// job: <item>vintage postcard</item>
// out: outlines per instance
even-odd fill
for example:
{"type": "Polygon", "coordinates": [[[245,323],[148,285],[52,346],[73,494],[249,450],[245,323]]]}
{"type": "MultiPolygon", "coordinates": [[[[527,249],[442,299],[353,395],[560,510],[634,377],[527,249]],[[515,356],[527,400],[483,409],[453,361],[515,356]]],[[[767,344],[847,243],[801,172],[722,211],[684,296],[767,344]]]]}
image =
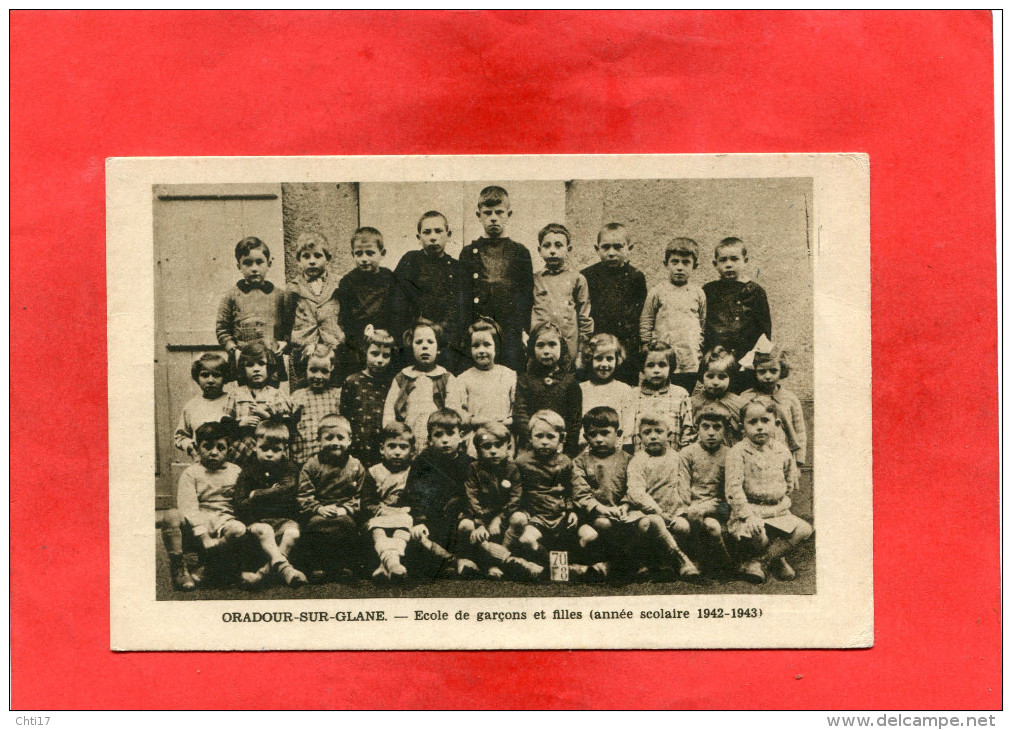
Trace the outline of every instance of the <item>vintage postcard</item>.
{"type": "Polygon", "coordinates": [[[859,648],[873,641],[869,187],[867,155],[842,154],[207,158],[116,158],[107,162],[111,641],[113,650],[859,648]]]}

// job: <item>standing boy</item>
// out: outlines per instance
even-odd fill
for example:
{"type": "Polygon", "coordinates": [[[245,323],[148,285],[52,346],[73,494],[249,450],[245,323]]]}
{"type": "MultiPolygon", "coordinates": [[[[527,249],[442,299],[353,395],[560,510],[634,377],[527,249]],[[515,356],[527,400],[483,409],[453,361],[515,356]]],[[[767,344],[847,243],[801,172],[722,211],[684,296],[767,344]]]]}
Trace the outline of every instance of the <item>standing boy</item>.
{"type": "MultiPolygon", "coordinates": [[[[721,240],[715,249],[713,264],[721,278],[703,285],[706,301],[706,317],[702,351],[707,352],[720,345],[730,352],[737,361],[753,348],[762,334],[771,339],[771,316],[765,289],[745,276],[745,268],[748,261],[747,248],[741,239],[731,237],[721,240]]],[[[740,393],[745,385],[739,374],[731,384],[731,392],[740,393]]]]}
{"type": "Polygon", "coordinates": [[[608,333],[618,338],[628,357],[616,370],[616,379],[633,386],[637,386],[640,366],[639,320],[648,291],[644,274],[627,262],[633,247],[628,231],[624,225],[615,222],[606,224],[599,232],[595,248],[601,260],[581,271],[587,282],[595,333],[608,333]]]}
{"type": "Polygon", "coordinates": [[[689,281],[690,273],[697,267],[698,245],[691,238],[675,238],[666,245],[664,263],[669,280],[650,289],[644,305],[640,321],[640,334],[643,345],[665,341],[675,352],[675,361],[671,374],[671,381],[688,391],[693,388],[702,352],[703,331],[706,320],[707,304],[705,294],[699,286],[689,281]]]}
{"type": "Polygon", "coordinates": [[[299,269],[298,275],[288,284],[289,316],[292,322],[291,347],[291,359],[292,363],[291,386],[292,391],[304,386],[306,381],[306,363],[309,353],[319,344],[335,349],[344,342],[344,334],[338,323],[337,278],[327,271],[332,257],[327,239],[318,232],[302,232],[296,240],[296,259],[299,269]]]}
{"type": "Polygon", "coordinates": [[[341,279],[336,294],[340,306],[339,323],[346,338],[346,352],[335,376],[335,384],[340,385],[347,376],[362,369],[365,364],[365,327],[371,324],[374,328],[389,331],[391,314],[390,301],[395,282],[393,272],[381,265],[385,252],[383,237],[379,230],[371,227],[359,227],[351,238],[351,248],[355,267],[341,279]]]}
{"type": "Polygon", "coordinates": [[[581,352],[594,331],[594,323],[591,317],[591,307],[586,279],[568,265],[568,259],[572,248],[568,229],[559,223],[550,223],[538,233],[538,250],[545,263],[545,268],[534,276],[533,305],[530,332],[543,322],[550,321],[558,326],[577,369],[581,370],[581,352]]]}
{"type": "Polygon", "coordinates": [[[503,343],[502,364],[520,372],[525,366],[523,333],[529,329],[533,299],[533,270],[530,254],[524,246],[505,236],[506,224],[512,212],[507,191],[499,186],[490,186],[483,189],[479,196],[476,214],[484,229],[485,235],[477,239],[461,251],[460,264],[462,276],[462,323],[465,328],[484,315],[493,319],[501,326],[503,343]]]}
{"type": "Polygon", "coordinates": [[[291,326],[286,306],[287,300],[285,293],[265,278],[272,261],[268,246],[257,237],[246,237],[236,244],[234,252],[237,266],[243,278],[224,294],[219,305],[216,321],[216,334],[219,344],[229,353],[233,363],[237,363],[242,350],[247,345],[258,340],[262,341],[272,353],[281,354],[287,343],[291,326]]]}
{"type": "MultiPolygon", "coordinates": [[[[459,262],[444,251],[453,233],[443,213],[434,210],[424,213],[418,222],[416,237],[422,246],[421,250],[408,251],[401,258],[394,270],[396,282],[390,311],[396,320],[392,334],[398,341],[409,327],[421,317],[441,325],[448,345],[440,354],[440,363],[456,375],[461,370],[467,356],[460,351],[462,332],[460,313],[461,301],[461,278],[459,262]]],[[[398,370],[410,363],[410,357],[405,362],[396,364],[398,370]]]]}

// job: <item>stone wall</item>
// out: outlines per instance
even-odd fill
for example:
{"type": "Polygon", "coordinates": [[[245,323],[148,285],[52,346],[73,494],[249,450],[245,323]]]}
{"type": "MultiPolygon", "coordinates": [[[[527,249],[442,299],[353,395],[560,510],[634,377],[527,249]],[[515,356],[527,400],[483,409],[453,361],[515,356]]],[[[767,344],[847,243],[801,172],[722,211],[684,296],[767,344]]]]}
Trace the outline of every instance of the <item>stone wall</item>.
{"type": "MultiPolygon", "coordinates": [[[[813,399],[813,274],[810,248],[811,180],[807,178],[772,178],[760,179],[648,180],[571,181],[566,183],[565,223],[573,233],[573,264],[581,268],[598,260],[593,246],[602,224],[614,221],[628,225],[633,240],[632,263],[645,272],[649,286],[664,281],[663,252],[667,239],[683,236],[696,240],[700,247],[700,261],[693,280],[700,285],[716,277],[711,261],[714,245],[725,236],[736,236],[747,242],[751,277],[767,289],[772,313],[773,339],[791,351],[793,371],[785,383],[805,402],[813,399]]],[[[334,254],[333,271],[343,274],[352,267],[348,241],[359,222],[359,191],[356,183],[287,183],[282,186],[286,273],[290,277],[295,274],[294,241],[301,230],[320,230],[331,242],[334,254]]],[[[470,211],[474,201],[464,200],[463,205],[470,211]]],[[[535,241],[522,241],[533,248],[535,241]]]]}

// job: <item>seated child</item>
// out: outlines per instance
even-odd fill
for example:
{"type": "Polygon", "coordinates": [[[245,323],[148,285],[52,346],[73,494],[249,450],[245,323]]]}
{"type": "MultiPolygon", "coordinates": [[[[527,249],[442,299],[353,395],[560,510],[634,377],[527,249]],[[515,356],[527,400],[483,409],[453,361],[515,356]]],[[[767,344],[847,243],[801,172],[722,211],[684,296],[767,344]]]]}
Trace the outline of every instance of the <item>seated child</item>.
{"type": "Polygon", "coordinates": [[[495,320],[502,327],[503,351],[501,355],[503,364],[519,372],[525,364],[523,334],[530,326],[533,294],[533,271],[530,254],[526,247],[505,236],[506,223],[512,214],[508,192],[500,186],[488,186],[480,192],[476,214],[486,234],[463,248],[460,257],[462,280],[462,326],[468,326],[482,316],[495,320]]]}
{"type": "Polygon", "coordinates": [[[742,407],[741,416],[745,438],[728,451],[725,467],[725,494],[731,509],[728,531],[739,540],[740,553],[746,557],[740,568],[743,578],[759,584],[765,581],[764,565],[780,580],[792,580],[796,573],[785,557],[813,535],[813,527],[790,512],[791,503],[790,494],[797,488],[798,472],[795,461],[786,446],[773,439],[777,415],[775,405],[754,398],[742,407]]]}
{"type": "MultiPolygon", "coordinates": [[[[703,342],[703,352],[709,351],[719,346],[730,352],[733,358],[740,359],[755,345],[761,335],[771,338],[771,317],[766,291],[758,284],[750,280],[746,274],[746,266],[749,260],[746,246],[741,239],[731,237],[721,240],[715,249],[713,262],[720,279],[704,284],[702,288],[706,297],[706,319],[703,342]]],[[[731,387],[732,392],[739,394],[745,385],[736,371],[731,387]]]]}
{"type": "Polygon", "coordinates": [[[582,413],[582,391],[573,374],[566,344],[558,327],[553,322],[544,322],[533,330],[530,340],[530,357],[526,372],[519,374],[513,416],[513,427],[520,447],[529,447],[528,433],[524,424],[528,424],[533,413],[542,410],[549,410],[561,415],[566,425],[566,439],[563,451],[572,458],[579,450],[579,426],[582,413]]]}
{"type": "Polygon", "coordinates": [[[444,367],[437,364],[437,356],[443,344],[441,327],[427,320],[418,320],[404,336],[404,345],[411,349],[414,364],[401,370],[394,378],[384,404],[383,423],[394,421],[404,423],[415,433],[426,432],[428,418],[432,413],[449,405],[448,394],[454,386],[455,377],[444,367]]]}
{"type": "Polygon", "coordinates": [[[724,570],[731,566],[732,561],[724,539],[730,508],[725,500],[725,462],[729,448],[725,445],[725,432],[727,425],[727,414],[717,405],[706,404],[696,416],[697,440],[679,452],[679,485],[682,490],[687,490],[689,503],[685,516],[692,530],[700,539],[702,552],[710,565],[717,570],[724,570]]]}
{"type": "MultiPolygon", "coordinates": [[[[548,565],[550,549],[567,550],[575,546],[578,521],[572,501],[573,462],[562,453],[566,437],[566,423],[558,413],[550,410],[539,410],[530,417],[528,423],[530,450],[521,452],[515,461],[522,483],[520,508],[511,515],[508,529],[503,540],[503,547],[513,553],[523,550],[544,568],[548,565]]],[[[587,565],[570,563],[571,575],[585,577],[591,572],[587,565]]],[[[593,575],[598,575],[596,566],[593,575]]]]}
{"type": "Polygon", "coordinates": [[[441,408],[429,414],[427,421],[428,445],[418,455],[412,464],[407,479],[403,502],[409,506],[414,525],[411,529],[411,538],[438,560],[419,567],[423,576],[430,579],[436,576],[448,561],[455,560],[458,575],[475,574],[479,568],[472,560],[453,556],[457,536],[466,506],[464,486],[470,474],[471,459],[461,448],[461,420],[459,414],[449,409],[441,408]]]}
{"type": "Polygon", "coordinates": [[[351,440],[351,426],[343,416],[329,415],[321,419],[318,429],[320,451],[305,464],[299,476],[298,501],[302,519],[302,551],[313,582],[323,581],[338,574],[350,575],[358,563],[358,528],[356,522],[366,470],[357,459],[349,455],[351,440]]]}
{"type": "Polygon", "coordinates": [[[740,409],[744,401],[737,395],[728,389],[737,370],[737,364],[733,356],[722,347],[718,346],[704,356],[702,376],[693,391],[691,402],[693,413],[700,412],[703,407],[709,404],[719,409],[725,414],[727,421],[724,435],[726,445],[731,446],[741,439],[740,409]]]}
{"type": "MultiPolygon", "coordinates": [[[[257,237],[246,237],[235,246],[235,255],[237,266],[243,277],[234,287],[222,296],[216,319],[216,333],[219,344],[226,350],[233,362],[237,362],[246,346],[257,341],[263,342],[272,354],[279,355],[284,351],[288,340],[290,324],[287,309],[287,298],[283,290],[265,279],[272,262],[268,246],[257,237]]],[[[280,378],[284,375],[284,368],[279,366],[273,377],[280,378]]]]}
{"type": "Polygon", "coordinates": [[[292,458],[298,469],[319,451],[320,446],[317,434],[320,421],[326,415],[340,413],[341,389],[332,386],[332,377],[335,361],[335,352],[327,345],[317,344],[302,352],[306,359],[304,371],[309,386],[294,391],[291,396],[293,418],[298,421],[292,444],[292,458]]]}
{"type": "MultiPolygon", "coordinates": [[[[457,377],[449,397],[451,407],[460,413],[465,433],[472,432],[484,425],[495,423],[511,426],[515,400],[517,376],[514,371],[496,362],[501,343],[499,326],[493,321],[483,317],[469,327],[468,334],[470,341],[470,361],[475,364],[457,377]]],[[[476,456],[473,442],[469,450],[472,457],[476,456]]]]}
{"type": "Polygon", "coordinates": [[[660,413],[666,416],[672,429],[669,440],[671,447],[676,450],[691,442],[693,435],[693,426],[691,402],[688,394],[684,389],[669,382],[675,356],[674,351],[664,342],[654,342],[647,345],[644,355],[641,384],[635,393],[635,399],[631,408],[633,413],[630,419],[635,430],[632,436],[632,444],[635,451],[640,449],[638,437],[642,415],[649,412],[660,413]]]}
{"type": "Polygon", "coordinates": [[[307,355],[319,344],[335,350],[344,342],[345,336],[338,323],[339,305],[335,296],[338,280],[327,271],[332,257],[327,239],[318,232],[302,232],[296,239],[296,261],[299,267],[299,273],[296,278],[288,283],[288,300],[289,318],[292,323],[290,354],[293,365],[292,382],[292,391],[304,386],[307,355]]]}
{"type": "Polygon", "coordinates": [[[298,524],[297,480],[298,472],[288,458],[289,428],[283,419],[273,418],[258,423],[255,432],[256,443],[255,460],[244,466],[236,482],[234,496],[235,515],[247,525],[247,531],[257,539],[267,561],[257,572],[242,572],[243,583],[251,587],[257,585],[272,571],[290,587],[307,583],[306,576],[291,565],[288,558],[300,535],[298,524]]]}
{"type": "MultiPolygon", "coordinates": [[[[662,413],[644,413],[640,420],[639,442],[642,448],[630,460],[627,473],[628,501],[644,514],[659,516],[676,541],[684,542],[690,537],[691,527],[686,515],[689,504],[688,487],[679,480],[679,466],[681,454],[670,446],[669,439],[671,428],[669,419],[662,413]]],[[[682,555],[681,576],[687,578],[695,578],[700,574],[688,556],[682,555]]],[[[640,530],[647,530],[649,526],[639,523],[640,530]]]]}
{"type": "Polygon", "coordinates": [[[240,466],[253,456],[255,449],[255,428],[263,420],[273,417],[288,417],[291,413],[291,405],[287,397],[269,383],[277,372],[278,362],[277,356],[269,350],[263,342],[253,342],[243,347],[239,357],[237,387],[229,392],[224,414],[237,422],[239,428],[237,442],[234,449],[237,461],[240,466]]]}
{"type": "MultiPolygon", "coordinates": [[[[618,412],[624,443],[631,443],[633,426],[630,420],[634,415],[633,403],[635,398],[634,390],[627,384],[616,379],[616,374],[625,360],[627,353],[618,338],[611,334],[600,333],[593,336],[587,344],[583,360],[584,366],[589,375],[589,380],[580,383],[582,398],[582,407],[584,415],[593,408],[600,406],[611,406],[618,412]]],[[[581,432],[580,445],[585,445],[585,440],[581,432]]]]}
{"type": "Polygon", "coordinates": [[[461,314],[462,279],[459,262],[444,251],[452,235],[446,217],[438,211],[428,211],[418,220],[416,237],[423,248],[404,253],[394,270],[396,285],[390,310],[397,320],[392,331],[402,333],[421,317],[439,324],[443,329],[449,347],[441,353],[440,363],[456,375],[467,361],[466,352],[459,352],[462,331],[461,314]]]}
{"type": "Polygon", "coordinates": [[[628,230],[623,224],[613,222],[605,225],[598,234],[595,248],[601,260],[581,271],[587,282],[596,333],[609,333],[618,338],[627,355],[627,360],[617,368],[616,379],[631,386],[638,386],[640,345],[639,328],[641,314],[647,294],[646,280],[643,273],[628,262],[633,246],[628,230]]]}
{"type": "Polygon", "coordinates": [[[201,389],[201,395],[190,399],[183,407],[174,437],[174,445],[192,459],[198,457],[194,437],[196,429],[204,423],[218,421],[224,416],[228,398],[223,391],[224,384],[229,378],[230,369],[227,359],[219,353],[205,353],[193,362],[191,369],[191,377],[201,389]]]}
{"type": "Polygon", "coordinates": [[[702,351],[703,329],[706,322],[706,296],[699,286],[689,281],[690,274],[698,263],[698,244],[690,238],[675,238],[668,243],[665,250],[664,264],[669,280],[649,290],[640,319],[640,337],[643,346],[659,341],[668,343],[674,351],[677,366],[672,371],[672,381],[684,388],[691,388],[697,372],[702,351]]]}
{"type": "Polygon", "coordinates": [[[365,369],[351,375],[345,380],[340,392],[340,414],[347,418],[352,427],[353,437],[350,453],[368,467],[381,462],[378,439],[383,423],[384,406],[393,375],[390,365],[394,349],[394,339],[387,331],[367,326],[365,331],[366,361],[365,369]]]}
{"type": "Polygon", "coordinates": [[[581,369],[580,357],[584,346],[594,330],[586,279],[567,263],[572,248],[569,231],[562,224],[552,223],[544,227],[538,234],[538,250],[545,263],[545,268],[534,275],[533,301],[530,327],[532,331],[543,322],[553,322],[560,330],[568,350],[576,359],[575,366],[577,370],[581,369]]]}
{"type": "Polygon", "coordinates": [[[463,553],[472,547],[472,559],[485,569],[487,577],[498,580],[504,576],[503,569],[516,568],[519,576],[538,579],[544,570],[541,566],[513,556],[501,543],[511,515],[519,509],[522,490],[521,475],[509,455],[511,443],[510,431],[502,423],[491,421],[478,427],[474,434],[474,444],[478,458],[465,485],[467,501],[466,517],[461,523],[461,543],[458,550],[463,553]]]}
{"type": "Polygon", "coordinates": [[[346,376],[364,367],[366,343],[365,326],[391,331],[392,320],[391,297],[396,284],[393,272],[380,264],[385,254],[383,236],[376,228],[362,227],[356,230],[351,240],[351,248],[355,267],[341,279],[336,295],[339,303],[339,324],[346,338],[345,343],[347,349],[336,377],[339,385],[346,376]]]}
{"type": "Polygon", "coordinates": [[[174,588],[178,590],[193,590],[205,567],[210,565],[219,578],[229,578],[232,566],[220,548],[231,547],[246,533],[246,526],[235,517],[233,509],[233,492],[240,472],[239,467],[226,461],[231,435],[231,425],[220,422],[207,422],[196,428],[195,438],[199,463],[189,466],[180,476],[176,497],[176,508],[167,511],[163,523],[162,537],[169,556],[174,588]],[[192,577],[184,561],[184,544],[193,545],[202,555],[201,566],[192,577]]]}
{"type": "Polygon", "coordinates": [[[581,546],[585,548],[595,545],[606,557],[604,574],[609,572],[611,562],[619,557],[622,568],[635,568],[633,555],[639,552],[636,544],[641,538],[647,548],[662,557],[665,563],[679,567],[682,577],[698,577],[698,571],[669,532],[657,504],[644,492],[632,495],[634,502],[628,493],[628,468],[630,456],[618,447],[621,434],[617,412],[611,408],[603,406],[590,410],[582,421],[589,447],[575,459],[573,465],[573,499],[583,520],[578,532],[581,546]],[[652,512],[645,515],[641,507],[652,512]]]}
{"type": "Polygon", "coordinates": [[[382,428],[379,435],[381,462],[368,468],[362,492],[362,510],[367,520],[366,529],[370,532],[379,563],[372,576],[376,581],[403,580],[408,572],[400,560],[404,557],[413,523],[409,508],[404,502],[403,497],[415,444],[414,436],[405,424],[392,422],[382,428]]]}
{"type": "Polygon", "coordinates": [[[742,400],[747,401],[757,397],[767,399],[776,407],[778,419],[778,427],[775,432],[776,439],[787,445],[800,468],[805,462],[807,439],[806,426],[800,402],[794,393],[783,386],[779,381],[788,376],[790,370],[785,351],[769,342],[764,352],[753,348],[751,362],[755,375],[755,387],[742,392],[742,400]]]}

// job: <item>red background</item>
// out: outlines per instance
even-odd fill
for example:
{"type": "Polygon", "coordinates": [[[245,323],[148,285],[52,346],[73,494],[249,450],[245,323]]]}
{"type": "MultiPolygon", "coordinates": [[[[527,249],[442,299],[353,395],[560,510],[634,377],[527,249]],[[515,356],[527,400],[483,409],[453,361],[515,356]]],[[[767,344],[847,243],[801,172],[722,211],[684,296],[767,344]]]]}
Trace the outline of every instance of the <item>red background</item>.
{"type": "Polygon", "coordinates": [[[990,13],[734,12],[639,13],[429,12],[397,13],[15,12],[11,14],[11,578],[12,704],[15,709],[126,708],[314,708],[433,707],[932,709],[1001,707],[992,31],[990,13]],[[871,157],[876,647],[866,651],[392,653],[229,654],[111,653],[109,648],[104,158],[145,155],[801,152],[863,151],[871,157]]]}

